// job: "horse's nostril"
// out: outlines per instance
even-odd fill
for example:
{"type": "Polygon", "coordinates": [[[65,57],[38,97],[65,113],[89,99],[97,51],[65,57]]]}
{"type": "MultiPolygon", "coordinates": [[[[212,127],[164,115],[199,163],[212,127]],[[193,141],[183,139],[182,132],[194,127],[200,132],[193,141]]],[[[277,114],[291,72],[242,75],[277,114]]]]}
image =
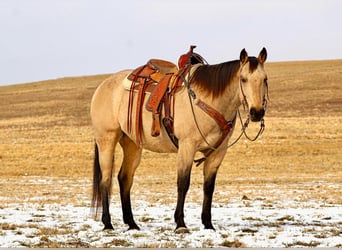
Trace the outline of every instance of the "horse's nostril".
{"type": "Polygon", "coordinates": [[[258,110],[255,108],[251,108],[250,112],[251,120],[254,121],[260,121],[263,117],[265,113],[265,110],[263,108],[258,110]]]}

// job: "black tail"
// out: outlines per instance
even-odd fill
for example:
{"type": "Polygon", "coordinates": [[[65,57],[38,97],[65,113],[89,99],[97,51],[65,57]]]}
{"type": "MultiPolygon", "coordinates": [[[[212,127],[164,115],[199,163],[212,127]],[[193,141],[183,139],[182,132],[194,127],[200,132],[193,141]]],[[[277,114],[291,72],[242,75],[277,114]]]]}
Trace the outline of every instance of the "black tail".
{"type": "Polygon", "coordinates": [[[95,151],[94,159],[93,178],[93,186],[92,203],[91,205],[94,209],[95,207],[95,214],[97,214],[98,210],[98,208],[102,206],[102,199],[100,187],[100,183],[102,178],[101,168],[100,170],[99,156],[98,147],[96,143],[95,144],[95,148],[94,153],[95,151]]]}

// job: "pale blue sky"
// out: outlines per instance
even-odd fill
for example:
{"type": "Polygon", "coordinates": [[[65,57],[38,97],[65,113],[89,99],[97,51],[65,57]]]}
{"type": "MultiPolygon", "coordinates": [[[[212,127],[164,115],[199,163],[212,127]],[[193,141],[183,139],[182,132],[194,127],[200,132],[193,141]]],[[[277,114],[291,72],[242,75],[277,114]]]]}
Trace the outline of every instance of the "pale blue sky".
{"type": "Polygon", "coordinates": [[[204,56],[211,64],[237,59],[242,48],[246,48],[250,55],[257,55],[263,46],[267,48],[270,61],[316,60],[327,59],[342,59],[342,1],[338,0],[120,0],[0,0],[0,85],[20,83],[64,77],[109,73],[128,68],[134,68],[144,63],[150,58],[159,58],[177,62],[179,55],[187,51],[191,44],[198,45],[196,51],[204,56]]]}

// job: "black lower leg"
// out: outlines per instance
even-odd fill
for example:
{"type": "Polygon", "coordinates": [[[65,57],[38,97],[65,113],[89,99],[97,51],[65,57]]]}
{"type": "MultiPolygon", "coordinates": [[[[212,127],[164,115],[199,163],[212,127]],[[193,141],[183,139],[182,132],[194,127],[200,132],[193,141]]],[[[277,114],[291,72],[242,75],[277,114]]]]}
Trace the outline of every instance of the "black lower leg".
{"type": "Polygon", "coordinates": [[[188,172],[182,175],[178,175],[177,186],[178,184],[178,193],[177,206],[175,212],[174,217],[176,224],[176,229],[183,227],[186,227],[184,220],[184,207],[185,199],[190,183],[190,171],[188,171],[188,172]]]}
{"type": "Polygon", "coordinates": [[[135,229],[139,230],[139,228],[134,219],[132,211],[130,193],[131,188],[132,184],[132,180],[129,180],[126,175],[125,175],[120,171],[118,178],[120,187],[120,193],[123,216],[123,222],[129,226],[129,230],[135,229]]]}
{"type": "Polygon", "coordinates": [[[202,210],[202,214],[201,216],[202,222],[205,227],[205,229],[211,229],[215,230],[212,224],[211,217],[211,211],[212,201],[215,184],[216,174],[215,174],[208,178],[206,179],[204,183],[204,197],[202,210]]]}
{"type": "Polygon", "coordinates": [[[107,190],[108,189],[103,188],[102,193],[102,204],[103,210],[102,217],[102,221],[104,225],[104,230],[109,229],[114,229],[111,223],[111,218],[109,210],[109,194],[107,190]]]}
{"type": "Polygon", "coordinates": [[[121,200],[123,215],[123,220],[125,224],[128,224],[129,228],[129,230],[135,229],[137,230],[141,229],[139,227],[134,220],[132,211],[131,206],[130,194],[126,194],[121,193],[121,200]]]}
{"type": "Polygon", "coordinates": [[[178,196],[177,205],[175,212],[174,217],[176,224],[176,229],[183,227],[186,227],[184,220],[184,205],[185,195],[184,198],[178,196]]]}

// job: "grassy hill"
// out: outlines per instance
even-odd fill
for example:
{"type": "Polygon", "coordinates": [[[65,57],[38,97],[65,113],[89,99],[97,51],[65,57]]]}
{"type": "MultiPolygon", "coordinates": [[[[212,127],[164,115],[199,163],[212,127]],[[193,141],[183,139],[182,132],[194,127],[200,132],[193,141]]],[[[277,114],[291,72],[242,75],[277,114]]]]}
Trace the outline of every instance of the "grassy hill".
{"type": "MultiPolygon", "coordinates": [[[[313,61],[301,62],[269,63],[265,66],[268,73],[271,102],[267,115],[278,117],[314,116],[320,114],[320,116],[339,115],[342,113],[341,106],[341,100],[342,60],[336,60],[334,61],[313,61]]],[[[53,125],[54,121],[58,125],[74,125],[81,126],[89,124],[89,108],[91,97],[96,88],[103,80],[110,75],[101,75],[78,77],[71,77],[17,85],[5,86],[0,87],[0,116],[1,126],[7,126],[11,119],[17,118],[28,119],[38,118],[33,123],[41,123],[39,117],[51,117],[53,121],[50,125],[45,118],[43,123],[47,126],[53,125]]],[[[27,121],[20,125],[27,125],[27,121]]]]}
{"type": "Polygon", "coordinates": [[[92,95],[99,83],[110,75],[96,75],[98,76],[76,77],[71,77],[24,84],[0,87],[0,109],[1,125],[4,126],[11,124],[3,121],[23,119],[23,123],[19,122],[15,124],[21,126],[29,123],[33,123],[38,126],[47,126],[59,125],[63,126],[70,125],[80,126],[89,124],[90,120],[89,114],[90,100],[92,95]],[[41,119],[43,117],[49,119],[41,119]]]}

